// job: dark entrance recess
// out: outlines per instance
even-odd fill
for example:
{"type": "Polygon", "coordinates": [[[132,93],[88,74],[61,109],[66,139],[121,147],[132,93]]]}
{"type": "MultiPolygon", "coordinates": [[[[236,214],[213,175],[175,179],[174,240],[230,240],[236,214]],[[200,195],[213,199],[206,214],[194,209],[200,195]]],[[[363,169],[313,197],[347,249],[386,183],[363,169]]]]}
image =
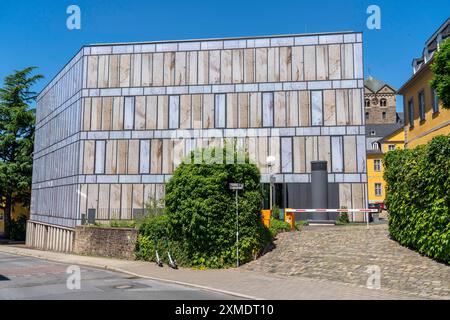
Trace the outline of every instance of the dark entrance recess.
{"type": "MultiPolygon", "coordinates": [[[[311,194],[312,192],[311,183],[289,183],[281,184],[279,183],[274,185],[274,205],[276,205],[282,209],[286,208],[301,209],[312,209],[311,194]]],[[[328,183],[328,209],[339,209],[339,183],[328,183]]],[[[269,184],[263,184],[264,198],[263,209],[269,209],[269,184]]],[[[335,220],[337,213],[323,213],[324,220],[335,220]]],[[[309,219],[309,217],[305,217],[300,214],[296,214],[296,220],[302,220],[309,219]]]]}

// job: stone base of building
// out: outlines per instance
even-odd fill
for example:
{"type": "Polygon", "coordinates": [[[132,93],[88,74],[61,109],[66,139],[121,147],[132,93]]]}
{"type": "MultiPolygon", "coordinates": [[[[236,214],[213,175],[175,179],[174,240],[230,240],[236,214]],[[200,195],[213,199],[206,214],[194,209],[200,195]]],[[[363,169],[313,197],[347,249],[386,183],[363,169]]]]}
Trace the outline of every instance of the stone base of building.
{"type": "Polygon", "coordinates": [[[73,252],[75,233],[75,229],[58,226],[29,220],[27,223],[26,240],[26,245],[32,248],[40,249],[45,250],[63,252],[73,252]]]}
{"type": "Polygon", "coordinates": [[[137,237],[137,230],[128,228],[115,228],[95,227],[79,226],[75,228],[68,228],[39,222],[33,221],[27,221],[26,246],[33,248],[50,251],[65,252],[72,252],[77,254],[97,256],[111,257],[123,259],[134,259],[134,254],[137,237]]]}

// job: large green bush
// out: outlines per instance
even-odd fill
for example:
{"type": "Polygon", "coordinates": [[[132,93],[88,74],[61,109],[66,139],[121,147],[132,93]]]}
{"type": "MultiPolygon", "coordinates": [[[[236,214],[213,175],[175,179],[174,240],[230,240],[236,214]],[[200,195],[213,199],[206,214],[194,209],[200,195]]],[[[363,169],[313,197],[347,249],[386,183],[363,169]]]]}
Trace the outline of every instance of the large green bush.
{"type": "Polygon", "coordinates": [[[450,135],[436,137],[428,144],[409,150],[398,150],[390,152],[385,156],[385,171],[384,178],[387,183],[386,202],[390,213],[389,224],[389,231],[392,238],[404,245],[441,262],[450,263],[450,135]]]}
{"type": "Polygon", "coordinates": [[[166,237],[167,241],[158,241],[158,248],[172,249],[179,266],[218,268],[233,266],[236,262],[236,215],[235,192],[229,189],[229,183],[245,183],[244,191],[239,191],[238,203],[239,215],[239,255],[241,263],[245,263],[255,258],[271,239],[270,232],[263,226],[260,214],[262,199],[262,191],[260,183],[260,172],[255,164],[249,163],[248,155],[234,152],[230,154],[224,148],[213,148],[193,151],[174,172],[173,176],[166,186],[165,207],[165,212],[163,216],[150,217],[141,225],[136,257],[146,260],[154,260],[154,249],[149,249],[153,244],[153,238],[162,239],[166,237]],[[220,161],[228,157],[235,160],[245,159],[244,163],[233,161],[220,161]],[[218,163],[214,163],[215,158],[218,163]]]}

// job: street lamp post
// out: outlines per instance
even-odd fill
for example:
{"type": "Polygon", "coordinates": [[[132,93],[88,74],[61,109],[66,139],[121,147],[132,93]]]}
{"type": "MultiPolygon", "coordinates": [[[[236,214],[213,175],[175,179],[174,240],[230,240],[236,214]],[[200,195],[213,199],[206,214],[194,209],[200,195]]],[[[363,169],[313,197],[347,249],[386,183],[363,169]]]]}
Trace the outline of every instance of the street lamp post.
{"type": "Polygon", "coordinates": [[[235,190],[235,194],[236,214],[236,267],[239,267],[239,220],[238,201],[238,191],[244,189],[244,184],[242,183],[231,183],[230,182],[229,187],[231,190],[235,190]]]}
{"type": "Polygon", "coordinates": [[[271,212],[272,212],[273,208],[273,184],[274,182],[272,170],[275,161],[275,157],[273,156],[268,156],[266,160],[268,168],[269,168],[269,179],[270,181],[269,192],[270,190],[269,195],[270,199],[269,200],[269,204],[271,212]]]}
{"type": "Polygon", "coordinates": [[[236,266],[239,267],[239,220],[238,201],[238,189],[235,190],[236,212],[236,266]]]}
{"type": "Polygon", "coordinates": [[[273,190],[272,173],[272,166],[269,166],[269,171],[270,177],[269,175],[270,183],[270,187],[269,185],[270,193],[270,209],[272,212],[273,208],[273,190]]]}

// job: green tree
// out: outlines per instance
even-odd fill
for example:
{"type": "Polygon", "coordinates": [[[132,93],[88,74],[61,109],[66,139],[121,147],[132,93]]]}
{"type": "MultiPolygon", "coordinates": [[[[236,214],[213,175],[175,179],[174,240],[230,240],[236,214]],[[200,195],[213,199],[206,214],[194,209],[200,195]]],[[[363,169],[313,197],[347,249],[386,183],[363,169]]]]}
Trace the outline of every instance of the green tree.
{"type": "Polygon", "coordinates": [[[16,71],[5,78],[3,88],[0,88],[0,193],[1,205],[4,211],[5,233],[5,237],[9,238],[11,225],[11,213],[14,202],[19,202],[29,207],[32,172],[32,158],[35,127],[35,110],[32,105],[38,95],[32,91],[33,85],[44,76],[40,75],[33,75],[35,67],[29,67],[22,70],[16,71]]]}
{"type": "Polygon", "coordinates": [[[449,109],[450,107],[450,38],[440,44],[440,49],[435,53],[434,57],[434,61],[430,68],[434,74],[434,78],[431,82],[431,86],[435,89],[439,98],[442,102],[444,108],[449,109]]]}

